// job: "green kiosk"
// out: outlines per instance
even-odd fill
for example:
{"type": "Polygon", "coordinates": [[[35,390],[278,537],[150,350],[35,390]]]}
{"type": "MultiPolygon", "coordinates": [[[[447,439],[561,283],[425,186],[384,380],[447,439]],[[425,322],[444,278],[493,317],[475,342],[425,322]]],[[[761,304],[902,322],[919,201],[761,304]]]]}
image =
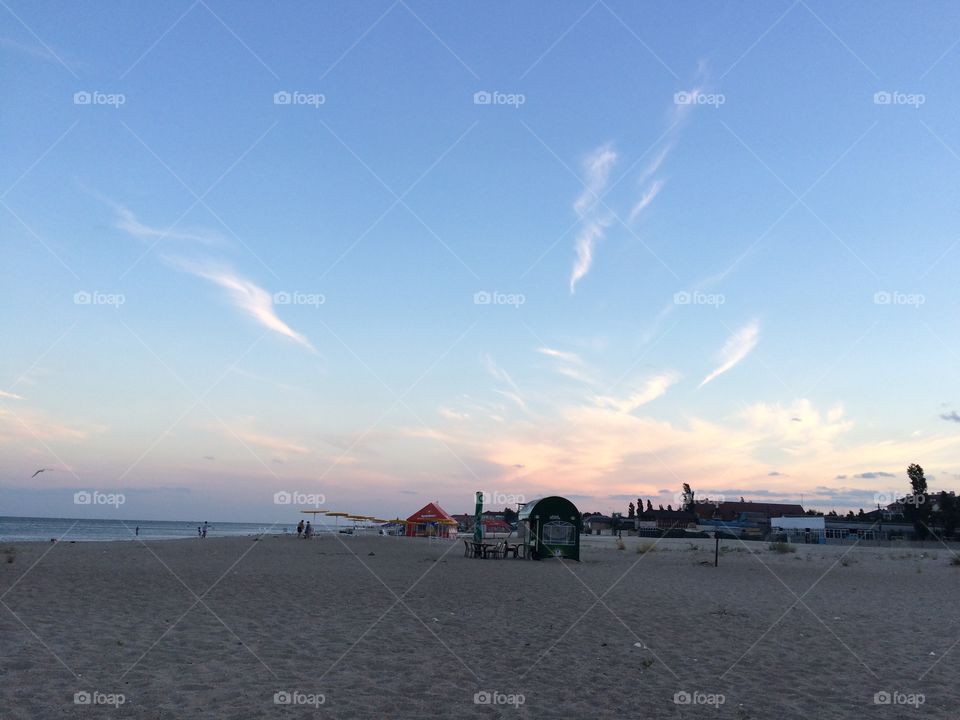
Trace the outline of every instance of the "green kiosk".
{"type": "Polygon", "coordinates": [[[538,560],[549,557],[565,558],[579,561],[580,537],[582,526],[581,513],[571,501],[559,496],[550,496],[527,502],[518,512],[518,530],[526,558],[538,560]]]}

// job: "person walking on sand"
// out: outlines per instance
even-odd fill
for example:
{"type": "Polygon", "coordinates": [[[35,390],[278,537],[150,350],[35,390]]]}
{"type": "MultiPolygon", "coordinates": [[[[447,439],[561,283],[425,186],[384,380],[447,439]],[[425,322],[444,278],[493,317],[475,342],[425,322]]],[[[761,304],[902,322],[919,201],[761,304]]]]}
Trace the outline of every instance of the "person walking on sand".
{"type": "Polygon", "coordinates": [[[312,537],[313,531],[310,521],[307,521],[306,525],[304,529],[304,538],[309,539],[312,537]]]}
{"type": "Polygon", "coordinates": [[[304,521],[301,519],[298,524],[296,529],[298,538],[301,536],[304,530],[304,521]]]}

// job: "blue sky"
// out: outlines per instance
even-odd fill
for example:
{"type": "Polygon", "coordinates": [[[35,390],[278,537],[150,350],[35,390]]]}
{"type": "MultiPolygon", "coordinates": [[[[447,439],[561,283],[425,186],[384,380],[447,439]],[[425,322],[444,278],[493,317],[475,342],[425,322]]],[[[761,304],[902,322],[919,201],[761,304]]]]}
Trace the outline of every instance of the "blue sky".
{"type": "Polygon", "coordinates": [[[960,484],[955,390],[958,238],[960,9],[951,3],[873,4],[806,2],[637,5],[613,0],[520,5],[423,2],[244,4],[204,1],[156,5],[13,3],[0,9],[4,158],[0,171],[0,333],[0,499],[7,514],[275,520],[292,513],[272,500],[282,490],[324,494],[327,507],[369,514],[408,514],[431,499],[461,512],[477,490],[514,495],[569,494],[586,510],[621,510],[627,496],[669,503],[684,481],[705,495],[798,498],[819,509],[872,506],[875,494],[906,486],[906,464],[921,462],[939,489],[960,484]],[[73,491],[124,492],[121,509],[75,506],[73,491]]]}

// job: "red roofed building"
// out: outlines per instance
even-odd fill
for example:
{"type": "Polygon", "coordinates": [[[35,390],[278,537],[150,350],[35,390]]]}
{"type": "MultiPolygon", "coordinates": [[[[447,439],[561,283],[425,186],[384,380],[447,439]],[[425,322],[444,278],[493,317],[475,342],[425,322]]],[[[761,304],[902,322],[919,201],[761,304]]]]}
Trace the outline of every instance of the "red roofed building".
{"type": "Polygon", "coordinates": [[[697,503],[694,507],[696,514],[702,519],[717,519],[725,521],[736,521],[744,514],[760,514],[767,518],[785,516],[801,516],[805,514],[802,506],[795,504],[780,503],[748,502],[722,502],[716,505],[705,503],[697,503]]]}
{"type": "Polygon", "coordinates": [[[451,537],[453,532],[457,527],[457,522],[444,510],[438,504],[431,502],[407,518],[406,535],[412,537],[451,537]]]}

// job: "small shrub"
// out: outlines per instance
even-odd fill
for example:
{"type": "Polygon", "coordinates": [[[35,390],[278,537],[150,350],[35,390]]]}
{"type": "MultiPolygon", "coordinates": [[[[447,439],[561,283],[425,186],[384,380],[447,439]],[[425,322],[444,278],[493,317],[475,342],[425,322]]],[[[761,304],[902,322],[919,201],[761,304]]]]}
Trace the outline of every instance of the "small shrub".
{"type": "Polygon", "coordinates": [[[781,554],[794,553],[796,549],[788,543],[781,541],[769,543],[768,550],[781,554]]]}
{"type": "Polygon", "coordinates": [[[655,543],[645,542],[639,544],[637,548],[637,553],[643,555],[655,551],[655,543]]]}

